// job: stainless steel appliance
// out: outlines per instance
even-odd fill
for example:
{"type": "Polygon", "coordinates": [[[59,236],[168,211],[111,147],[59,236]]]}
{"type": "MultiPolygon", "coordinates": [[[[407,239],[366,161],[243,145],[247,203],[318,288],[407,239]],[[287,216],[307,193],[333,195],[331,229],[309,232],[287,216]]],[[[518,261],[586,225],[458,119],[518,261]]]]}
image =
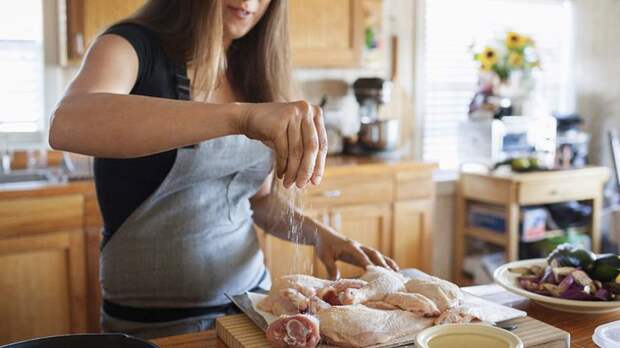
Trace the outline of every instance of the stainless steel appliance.
{"type": "Polygon", "coordinates": [[[360,130],[358,134],[358,142],[353,148],[349,148],[349,152],[360,153],[366,153],[389,152],[397,150],[399,141],[400,131],[400,123],[398,118],[385,117],[381,117],[381,107],[391,101],[392,82],[379,78],[360,78],[355,81],[353,85],[354,92],[356,99],[359,104],[360,130]]]}

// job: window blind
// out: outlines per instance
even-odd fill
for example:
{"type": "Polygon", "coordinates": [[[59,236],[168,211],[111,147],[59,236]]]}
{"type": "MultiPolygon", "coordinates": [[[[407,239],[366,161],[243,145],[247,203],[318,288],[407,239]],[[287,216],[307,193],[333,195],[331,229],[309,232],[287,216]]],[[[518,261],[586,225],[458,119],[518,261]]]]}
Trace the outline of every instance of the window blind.
{"type": "Polygon", "coordinates": [[[22,0],[18,1],[0,1],[0,74],[1,78],[0,89],[0,139],[5,133],[39,132],[43,129],[44,99],[43,91],[44,83],[44,74],[42,28],[43,23],[42,12],[42,0],[22,0]]]}
{"type": "Polygon", "coordinates": [[[425,0],[420,2],[421,22],[417,28],[422,32],[418,35],[419,73],[417,81],[422,127],[422,155],[425,160],[437,162],[443,170],[458,168],[459,122],[467,119],[468,106],[477,88],[479,65],[473,59],[472,44],[479,45],[494,44],[496,40],[503,40],[507,31],[515,31],[532,37],[536,42],[542,65],[542,93],[551,110],[564,111],[571,103],[569,76],[571,32],[571,8],[568,0],[425,0]]]}

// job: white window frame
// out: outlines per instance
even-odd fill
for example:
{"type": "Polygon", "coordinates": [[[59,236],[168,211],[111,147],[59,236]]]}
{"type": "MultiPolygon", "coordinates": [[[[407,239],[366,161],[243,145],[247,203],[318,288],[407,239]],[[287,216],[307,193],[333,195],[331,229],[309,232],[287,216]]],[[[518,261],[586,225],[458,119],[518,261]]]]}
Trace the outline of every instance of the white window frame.
{"type": "Polygon", "coordinates": [[[49,147],[48,142],[49,118],[55,107],[63,87],[63,68],[66,64],[66,54],[61,54],[66,51],[66,46],[62,38],[65,33],[64,24],[66,21],[64,14],[65,4],[65,0],[40,0],[42,4],[43,36],[43,99],[41,100],[43,113],[40,120],[40,130],[33,132],[6,132],[0,133],[0,150],[40,149],[49,147]]]}
{"type": "MultiPolygon", "coordinates": [[[[432,0],[412,0],[414,3],[414,10],[413,17],[415,21],[413,37],[414,38],[413,51],[413,63],[414,67],[413,86],[413,102],[415,115],[413,149],[414,158],[418,160],[424,160],[425,112],[424,84],[425,78],[425,49],[426,45],[425,36],[426,17],[425,14],[427,1],[434,1],[432,0]]],[[[563,107],[569,110],[574,110],[576,99],[574,73],[571,69],[568,69],[568,73],[565,77],[566,86],[570,100],[564,102],[563,107]]],[[[569,65],[574,64],[574,44],[567,48],[570,58],[568,62],[569,65]]],[[[442,172],[448,172],[447,176],[452,177],[454,172],[458,171],[458,169],[452,169],[442,170],[442,172]]],[[[566,34],[574,38],[574,32],[571,32],[566,34]]],[[[574,25],[570,28],[574,30],[574,25]]],[[[569,21],[574,22],[573,18],[569,21]]],[[[574,13],[570,15],[573,17],[574,13]]]]}

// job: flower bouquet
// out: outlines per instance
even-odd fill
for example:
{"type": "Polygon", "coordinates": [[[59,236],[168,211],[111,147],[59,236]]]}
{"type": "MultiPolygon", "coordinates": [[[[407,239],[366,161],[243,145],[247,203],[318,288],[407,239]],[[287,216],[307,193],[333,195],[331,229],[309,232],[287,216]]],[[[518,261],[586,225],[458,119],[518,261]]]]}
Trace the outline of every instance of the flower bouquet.
{"type": "Polygon", "coordinates": [[[480,118],[480,112],[487,114],[492,111],[496,118],[520,113],[522,103],[533,89],[532,72],[541,67],[534,40],[527,36],[514,32],[508,32],[504,40],[500,40],[494,45],[488,45],[478,49],[471,48],[474,54],[474,60],[479,63],[480,70],[479,89],[470,106],[470,117],[480,118]]]}

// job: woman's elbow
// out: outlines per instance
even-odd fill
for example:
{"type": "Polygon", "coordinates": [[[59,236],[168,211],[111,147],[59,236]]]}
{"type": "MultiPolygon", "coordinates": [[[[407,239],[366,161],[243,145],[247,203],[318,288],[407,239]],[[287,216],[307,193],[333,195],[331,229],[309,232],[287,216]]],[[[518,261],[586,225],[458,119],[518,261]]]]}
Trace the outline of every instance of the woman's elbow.
{"type": "Polygon", "coordinates": [[[68,125],[66,112],[66,108],[61,102],[53,112],[50,117],[50,124],[49,128],[48,141],[51,148],[57,150],[61,150],[68,151],[67,145],[68,145],[70,131],[68,125]]]}

